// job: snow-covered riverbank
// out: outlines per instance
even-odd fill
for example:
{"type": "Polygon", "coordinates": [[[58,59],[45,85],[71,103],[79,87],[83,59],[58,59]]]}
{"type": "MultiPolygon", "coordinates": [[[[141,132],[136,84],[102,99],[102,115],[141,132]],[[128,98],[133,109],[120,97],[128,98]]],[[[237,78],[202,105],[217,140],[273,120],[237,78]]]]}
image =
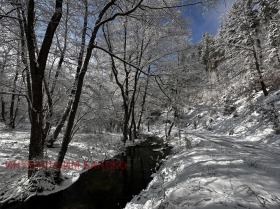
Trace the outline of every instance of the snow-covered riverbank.
{"type": "MultiPolygon", "coordinates": [[[[0,173],[1,177],[0,182],[0,203],[4,203],[24,199],[36,194],[45,195],[59,191],[68,187],[77,180],[81,173],[85,171],[83,162],[87,161],[92,162],[98,162],[111,158],[124,150],[124,146],[120,134],[76,134],[68,149],[65,159],[65,161],[72,162],[79,162],[79,166],[75,166],[75,169],[71,167],[65,167],[63,170],[63,176],[65,177],[65,181],[59,186],[55,185],[50,181],[42,181],[44,185],[39,185],[44,192],[34,191],[30,190],[29,180],[27,178],[27,169],[22,166],[8,166],[8,162],[16,162],[20,164],[28,159],[29,132],[25,131],[0,131],[0,143],[1,147],[0,154],[0,173]]],[[[56,159],[59,148],[59,142],[52,148],[45,148],[45,158],[43,159],[50,162],[56,159]]]]}
{"type": "Polygon", "coordinates": [[[269,137],[275,143],[261,143],[270,136],[256,136],[248,141],[245,136],[242,141],[240,136],[234,136],[222,135],[206,132],[188,132],[183,135],[192,141],[192,147],[186,147],[185,141],[173,140],[172,144],[175,146],[174,154],[165,162],[163,167],[159,170],[154,179],[149,185],[147,189],[137,196],[127,205],[126,209],[138,208],[207,208],[279,208],[280,204],[280,167],[279,163],[280,155],[279,137],[269,137]]]}

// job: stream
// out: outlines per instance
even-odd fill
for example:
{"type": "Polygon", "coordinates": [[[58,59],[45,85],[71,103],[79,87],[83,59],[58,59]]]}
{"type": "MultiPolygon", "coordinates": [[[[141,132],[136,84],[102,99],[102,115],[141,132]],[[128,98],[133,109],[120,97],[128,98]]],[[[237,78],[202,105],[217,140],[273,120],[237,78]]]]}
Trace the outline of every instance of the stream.
{"type": "Polygon", "coordinates": [[[12,209],[63,209],[113,209],[124,208],[127,202],[131,200],[133,196],[138,194],[147,187],[148,183],[152,180],[151,174],[155,172],[155,168],[160,160],[165,158],[171,152],[171,147],[163,144],[162,140],[152,137],[148,137],[146,141],[138,145],[126,148],[125,152],[111,159],[117,162],[126,162],[126,169],[123,170],[119,169],[109,170],[111,169],[92,169],[82,174],[76,182],[66,189],[56,193],[45,196],[36,196],[32,197],[27,201],[23,203],[17,203],[7,208],[12,209]]]}

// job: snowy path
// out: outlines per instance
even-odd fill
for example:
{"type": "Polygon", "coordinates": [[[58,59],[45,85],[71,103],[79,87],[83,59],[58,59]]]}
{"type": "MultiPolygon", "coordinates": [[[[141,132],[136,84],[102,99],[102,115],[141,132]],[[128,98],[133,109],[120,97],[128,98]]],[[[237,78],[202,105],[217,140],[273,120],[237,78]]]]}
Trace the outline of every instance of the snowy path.
{"type": "Polygon", "coordinates": [[[192,133],[194,136],[199,137],[207,141],[217,144],[221,146],[230,148],[232,150],[230,151],[235,151],[240,154],[240,158],[241,157],[241,155],[243,160],[250,159],[257,164],[256,167],[261,166],[259,165],[264,164],[267,169],[274,170],[274,166],[276,166],[275,168],[275,172],[279,171],[279,166],[277,165],[280,161],[280,146],[276,146],[272,147],[265,144],[260,144],[255,142],[241,141],[236,138],[237,137],[222,136],[210,134],[196,134],[192,133]]]}
{"type": "Polygon", "coordinates": [[[179,140],[173,142],[176,153],[167,160],[164,167],[157,174],[153,181],[146,190],[142,192],[140,196],[135,197],[132,202],[127,205],[126,209],[137,208],[194,208],[216,209],[223,208],[280,208],[280,166],[279,162],[280,158],[280,147],[276,146],[272,147],[254,140],[250,141],[244,137],[213,134],[208,132],[200,133],[189,132],[184,135],[192,141],[193,149],[185,149],[185,143],[179,140]]]}

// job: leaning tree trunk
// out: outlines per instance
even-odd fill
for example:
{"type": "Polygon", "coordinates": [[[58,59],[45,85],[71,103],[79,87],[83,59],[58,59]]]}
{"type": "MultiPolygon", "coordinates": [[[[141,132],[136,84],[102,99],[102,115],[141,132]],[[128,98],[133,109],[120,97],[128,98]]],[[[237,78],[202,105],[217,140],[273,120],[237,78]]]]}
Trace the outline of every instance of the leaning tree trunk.
{"type": "MultiPolygon", "coordinates": [[[[98,18],[96,22],[88,45],[86,54],[83,66],[78,76],[77,83],[77,88],[74,95],[73,102],[69,116],[68,121],[64,135],[61,147],[59,152],[58,155],[56,163],[58,165],[55,174],[55,180],[60,182],[61,166],[61,165],[64,160],[64,158],[68,148],[68,146],[71,140],[71,136],[73,127],[74,126],[75,118],[77,111],[83,86],[85,74],[86,74],[91,56],[95,45],[95,40],[97,36],[97,33],[101,25],[100,25],[102,18],[105,13],[114,3],[115,2],[109,2],[103,9],[100,13],[98,18]]],[[[87,7],[87,0],[85,0],[86,5],[87,7]]]]}
{"type": "MultiPolygon", "coordinates": [[[[45,117],[46,117],[46,122],[44,130],[44,135],[43,140],[45,141],[52,127],[52,123],[50,121],[52,120],[53,116],[53,96],[56,86],[59,75],[62,68],[62,66],[67,48],[68,30],[69,10],[69,2],[67,1],[66,5],[65,24],[64,44],[62,49],[61,52],[57,68],[55,74],[54,79],[50,88],[49,87],[45,79],[44,81],[45,91],[46,91],[48,103],[48,111],[45,117]]],[[[64,121],[63,121],[64,117],[61,118],[63,118],[60,122],[59,124],[63,123],[62,124],[62,126],[57,128],[55,132],[46,143],[48,147],[52,147],[55,140],[60,132],[69,113],[67,113],[67,114],[64,121]]]]}
{"type": "Polygon", "coordinates": [[[48,138],[47,145],[49,147],[53,147],[54,142],[56,141],[58,136],[62,129],[66,121],[68,116],[71,109],[72,103],[73,102],[70,98],[69,100],[66,107],[60,120],[53,134],[48,138]]]}
{"type": "Polygon", "coordinates": [[[42,145],[44,146],[46,138],[51,128],[51,124],[52,125],[50,120],[52,119],[53,113],[53,104],[52,95],[50,93],[48,85],[46,81],[46,79],[44,79],[44,88],[47,96],[48,110],[46,114],[45,115],[45,126],[43,130],[43,134],[42,145]]]}
{"type": "MultiPolygon", "coordinates": [[[[69,100],[61,118],[60,119],[58,124],[54,132],[49,138],[47,144],[48,147],[53,147],[53,143],[56,141],[58,136],[62,129],[68,117],[73,103],[73,99],[71,99],[75,96],[78,80],[79,74],[81,70],[84,56],[85,49],[86,37],[88,21],[88,4],[87,0],[84,1],[85,4],[85,8],[84,21],[82,32],[82,39],[81,46],[78,58],[78,64],[77,68],[74,82],[72,85],[72,87],[70,95],[69,100]]],[[[65,37],[65,40],[64,47],[59,64],[59,68],[60,70],[63,61],[66,50],[66,43],[67,35],[65,37]]],[[[55,87],[57,76],[58,78],[59,69],[56,73],[55,78],[56,78],[54,82],[51,91],[51,95],[53,92],[55,87]]],[[[66,34],[67,34],[67,27],[66,28],[66,34]]],[[[68,15],[68,11],[67,9],[67,13],[68,15]]]]}
{"type": "Polygon", "coordinates": [[[80,74],[78,81],[77,89],[76,92],[73,103],[70,113],[68,121],[64,135],[62,144],[58,155],[57,162],[56,164],[59,165],[56,171],[55,176],[56,181],[60,182],[60,173],[61,165],[64,160],[65,155],[67,151],[69,143],[70,143],[71,139],[72,130],[74,125],[76,113],[78,108],[80,98],[82,90],[84,78],[86,71],[87,68],[84,68],[80,74]]]}

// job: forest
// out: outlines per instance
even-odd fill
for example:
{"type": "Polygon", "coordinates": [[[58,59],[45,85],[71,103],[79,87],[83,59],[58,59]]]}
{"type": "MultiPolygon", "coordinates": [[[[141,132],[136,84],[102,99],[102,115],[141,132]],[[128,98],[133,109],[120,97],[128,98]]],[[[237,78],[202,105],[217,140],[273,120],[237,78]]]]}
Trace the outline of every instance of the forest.
{"type": "Polygon", "coordinates": [[[280,0],[101,0],[0,0],[0,174],[0,208],[45,208],[51,202],[57,202],[50,208],[123,208],[127,209],[232,208],[280,208],[280,168],[279,164],[280,138],[280,0]],[[198,8],[197,15],[203,16],[210,10],[214,10],[222,4],[226,6],[226,10],[219,19],[219,27],[216,33],[204,33],[200,41],[193,43],[191,27],[192,20],[187,13],[198,8]],[[90,183],[83,179],[94,169],[97,181],[90,183]],[[154,161],[151,168],[145,167],[151,157],[154,161]],[[65,190],[65,196],[74,197],[71,201],[58,193],[65,190]],[[107,188],[106,193],[99,192],[98,188],[107,188]],[[102,198],[112,195],[112,200],[102,198]],[[96,193],[100,193],[100,204],[96,193]],[[122,197],[116,196],[120,192],[122,197]]]}

